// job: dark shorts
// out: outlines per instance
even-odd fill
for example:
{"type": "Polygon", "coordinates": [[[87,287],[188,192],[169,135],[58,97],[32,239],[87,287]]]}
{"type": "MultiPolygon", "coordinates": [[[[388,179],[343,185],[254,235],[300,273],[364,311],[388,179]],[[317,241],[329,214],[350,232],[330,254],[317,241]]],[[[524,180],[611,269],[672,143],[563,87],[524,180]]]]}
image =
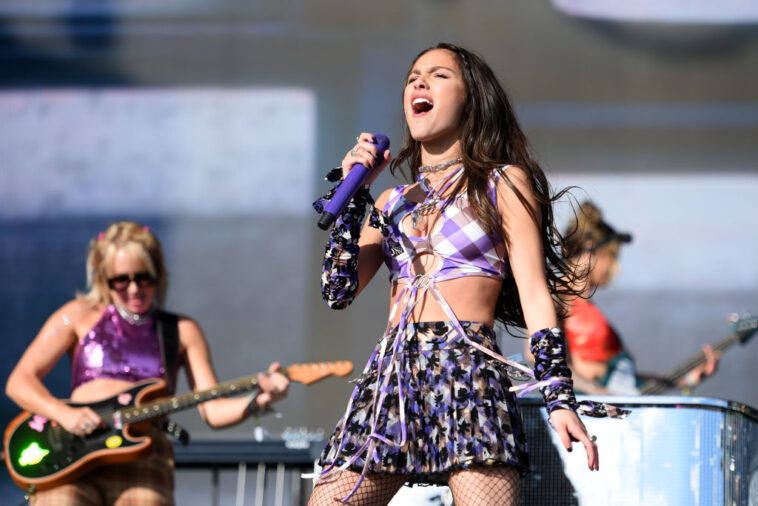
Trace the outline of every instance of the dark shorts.
{"type": "Polygon", "coordinates": [[[79,480],[31,495],[30,506],[92,506],[113,505],[174,506],[173,445],[160,430],[151,428],[147,435],[152,437],[151,453],[143,459],[127,463],[109,464],[98,467],[79,480]]]}
{"type": "MultiPolygon", "coordinates": [[[[424,322],[410,325],[406,330],[406,342],[388,386],[388,395],[380,408],[375,432],[395,443],[402,440],[398,388],[398,379],[403,386],[407,436],[405,444],[399,447],[379,441],[368,467],[369,472],[407,475],[410,483],[444,484],[450,471],[481,465],[502,465],[515,466],[523,473],[529,466],[526,442],[515,395],[507,390],[511,385],[505,365],[477,350],[461,339],[455,339],[456,333],[451,322],[424,322]]],[[[341,420],[321,454],[321,465],[342,464],[355,455],[371,432],[379,359],[376,353],[365,373],[360,376],[353,394],[354,401],[349,413],[341,420]],[[346,430],[340,443],[343,422],[346,422],[346,430]]],[[[488,349],[499,353],[493,329],[485,324],[470,322],[460,322],[470,339],[488,349]]],[[[349,468],[359,472],[364,469],[366,451],[349,468]]],[[[389,335],[388,350],[393,346],[397,332],[389,335]]],[[[382,372],[390,365],[389,357],[385,357],[382,372]]]]}

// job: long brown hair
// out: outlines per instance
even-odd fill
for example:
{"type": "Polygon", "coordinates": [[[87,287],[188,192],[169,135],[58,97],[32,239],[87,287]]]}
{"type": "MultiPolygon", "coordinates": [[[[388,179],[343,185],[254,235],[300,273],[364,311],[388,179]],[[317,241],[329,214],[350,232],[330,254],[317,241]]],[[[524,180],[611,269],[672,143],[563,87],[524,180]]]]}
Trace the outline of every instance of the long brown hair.
{"type": "MultiPolygon", "coordinates": [[[[546,279],[555,300],[559,317],[566,315],[565,299],[577,293],[573,288],[577,275],[565,259],[562,236],[554,223],[553,204],[569,190],[567,188],[551,196],[551,189],[543,171],[531,153],[528,141],[520,127],[505,92],[491,68],[477,55],[461,47],[447,43],[441,43],[419,52],[410,69],[421,56],[434,49],[445,49],[454,54],[466,88],[466,97],[460,135],[464,171],[452,194],[459,194],[465,187],[469,202],[479,222],[490,236],[501,239],[508,248],[510,240],[503,228],[502,218],[489,193],[493,171],[497,171],[506,183],[515,193],[539,228],[546,262],[546,279]],[[501,168],[506,165],[517,165],[527,174],[539,209],[534,209],[501,168]]],[[[526,327],[525,320],[510,263],[507,263],[507,272],[495,311],[495,318],[507,326],[526,327]]],[[[421,143],[411,137],[407,122],[404,126],[404,144],[389,168],[394,176],[397,170],[402,173],[404,164],[409,168],[411,179],[416,180],[421,162],[421,143]]]]}

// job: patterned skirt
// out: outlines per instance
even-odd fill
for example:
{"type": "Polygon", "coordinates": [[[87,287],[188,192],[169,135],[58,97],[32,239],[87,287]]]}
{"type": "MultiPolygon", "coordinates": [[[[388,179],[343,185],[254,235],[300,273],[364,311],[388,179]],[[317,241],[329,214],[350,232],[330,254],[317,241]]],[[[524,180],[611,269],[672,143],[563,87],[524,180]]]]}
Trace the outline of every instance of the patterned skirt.
{"type": "MultiPolygon", "coordinates": [[[[526,441],[514,393],[507,391],[511,385],[505,365],[475,349],[457,336],[451,322],[424,322],[409,325],[405,331],[405,343],[387,387],[387,394],[381,406],[375,407],[379,362],[379,352],[374,354],[367,368],[357,381],[350,410],[337,426],[321,455],[320,465],[342,464],[356,455],[370,434],[374,411],[379,410],[373,431],[391,443],[378,440],[368,466],[368,472],[408,475],[408,483],[445,484],[450,471],[481,465],[515,465],[523,474],[529,466],[526,441]],[[402,446],[402,427],[398,384],[402,384],[404,406],[406,439],[402,446]]],[[[493,329],[482,323],[460,322],[470,339],[488,349],[499,353],[493,329]]],[[[365,448],[349,467],[358,472],[363,471],[367,452],[365,448]]],[[[387,336],[387,350],[391,349],[397,336],[396,330],[387,336]]],[[[381,368],[382,372],[390,368],[390,353],[386,355],[381,368]]]]}

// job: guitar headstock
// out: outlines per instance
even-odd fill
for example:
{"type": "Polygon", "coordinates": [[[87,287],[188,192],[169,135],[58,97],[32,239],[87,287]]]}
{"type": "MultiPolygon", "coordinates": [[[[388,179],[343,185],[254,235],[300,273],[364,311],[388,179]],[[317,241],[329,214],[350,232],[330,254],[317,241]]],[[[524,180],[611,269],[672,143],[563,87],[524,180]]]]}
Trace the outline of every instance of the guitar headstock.
{"type": "Polygon", "coordinates": [[[752,315],[748,313],[738,315],[735,313],[730,316],[732,331],[739,336],[740,342],[743,344],[749,340],[758,330],[758,317],[752,315]]]}
{"type": "Polygon", "coordinates": [[[330,376],[334,375],[343,377],[351,373],[353,369],[353,364],[349,361],[333,361],[328,362],[297,364],[288,366],[284,372],[292,380],[308,385],[330,376]]]}

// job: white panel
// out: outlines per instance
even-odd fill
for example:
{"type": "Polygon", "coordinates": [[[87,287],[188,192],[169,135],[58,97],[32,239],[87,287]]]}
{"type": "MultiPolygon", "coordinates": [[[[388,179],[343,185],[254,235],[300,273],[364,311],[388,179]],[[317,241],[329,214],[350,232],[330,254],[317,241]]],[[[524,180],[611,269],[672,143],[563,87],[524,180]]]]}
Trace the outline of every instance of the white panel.
{"type": "Polygon", "coordinates": [[[130,88],[15,91],[0,93],[0,151],[3,160],[0,176],[0,218],[32,218],[48,216],[100,214],[220,216],[256,213],[293,215],[308,213],[313,191],[316,104],[313,92],[301,89],[206,89],[152,89],[130,88]]]}

